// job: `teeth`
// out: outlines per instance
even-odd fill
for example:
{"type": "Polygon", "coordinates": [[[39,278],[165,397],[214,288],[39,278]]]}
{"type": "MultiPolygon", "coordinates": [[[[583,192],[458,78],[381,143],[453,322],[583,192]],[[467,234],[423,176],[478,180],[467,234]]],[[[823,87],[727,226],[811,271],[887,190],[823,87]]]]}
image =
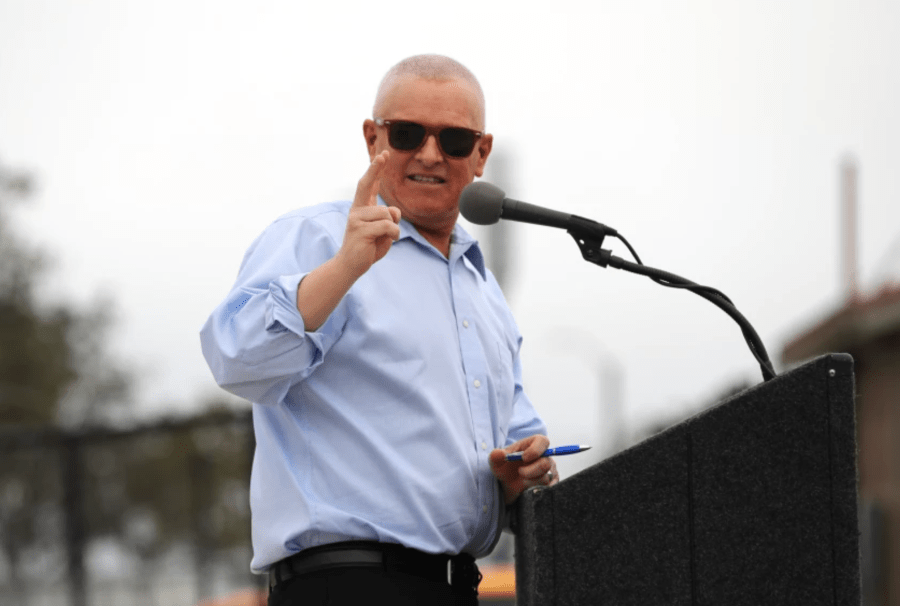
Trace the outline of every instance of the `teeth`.
{"type": "Polygon", "coordinates": [[[443,180],[435,177],[429,177],[418,175],[412,175],[410,178],[415,181],[419,182],[428,183],[441,183],[443,180]]]}

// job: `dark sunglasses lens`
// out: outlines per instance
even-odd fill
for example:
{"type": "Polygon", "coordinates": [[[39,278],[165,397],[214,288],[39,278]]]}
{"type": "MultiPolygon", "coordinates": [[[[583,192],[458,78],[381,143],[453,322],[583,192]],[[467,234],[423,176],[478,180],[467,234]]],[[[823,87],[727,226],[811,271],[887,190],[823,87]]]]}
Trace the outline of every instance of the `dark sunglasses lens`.
{"type": "Polygon", "coordinates": [[[399,150],[412,150],[418,148],[422,141],[425,135],[425,128],[421,125],[410,122],[400,122],[391,124],[389,136],[389,141],[392,147],[399,150]]]}
{"type": "Polygon", "coordinates": [[[440,133],[440,140],[441,146],[445,153],[453,157],[466,157],[470,155],[474,147],[476,138],[475,133],[469,130],[460,128],[445,128],[440,133]]]}

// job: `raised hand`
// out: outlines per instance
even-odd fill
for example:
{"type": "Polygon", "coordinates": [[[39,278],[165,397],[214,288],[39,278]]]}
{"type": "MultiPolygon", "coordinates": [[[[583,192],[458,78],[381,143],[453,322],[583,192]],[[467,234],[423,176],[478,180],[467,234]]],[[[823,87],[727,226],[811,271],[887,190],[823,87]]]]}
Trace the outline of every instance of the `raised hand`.
{"type": "Polygon", "coordinates": [[[300,283],[297,290],[297,308],[303,319],[306,331],[315,331],[323,324],[358,278],[362,275],[376,262],[384,257],[390,249],[392,242],[399,238],[400,209],[377,205],[377,196],[380,186],[380,179],[390,152],[386,150],[374,158],[371,164],[359,182],[354,200],[349,212],[347,225],[342,245],[336,255],[309,273],[300,283]]]}
{"type": "Polygon", "coordinates": [[[375,157],[365,173],[359,181],[353,203],[350,209],[343,243],[335,258],[355,278],[361,276],[376,262],[383,258],[390,249],[393,242],[399,238],[399,223],[401,212],[397,207],[377,206],[377,197],[383,172],[390,153],[387,149],[375,157]]]}

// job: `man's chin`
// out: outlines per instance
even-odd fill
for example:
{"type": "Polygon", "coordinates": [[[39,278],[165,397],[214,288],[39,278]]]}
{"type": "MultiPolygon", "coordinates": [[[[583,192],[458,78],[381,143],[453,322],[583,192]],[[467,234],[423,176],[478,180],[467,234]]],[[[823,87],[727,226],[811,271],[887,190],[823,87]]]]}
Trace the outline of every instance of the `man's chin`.
{"type": "Polygon", "coordinates": [[[445,191],[441,191],[439,195],[424,195],[420,192],[411,192],[407,195],[400,197],[395,205],[402,209],[407,209],[408,214],[414,215],[431,216],[436,218],[445,215],[455,215],[458,211],[458,197],[454,198],[445,191]]]}
{"type": "Polygon", "coordinates": [[[459,215],[458,204],[446,202],[441,204],[434,203],[424,204],[419,201],[396,206],[400,208],[402,217],[417,227],[432,231],[445,229],[451,231],[459,215]]]}

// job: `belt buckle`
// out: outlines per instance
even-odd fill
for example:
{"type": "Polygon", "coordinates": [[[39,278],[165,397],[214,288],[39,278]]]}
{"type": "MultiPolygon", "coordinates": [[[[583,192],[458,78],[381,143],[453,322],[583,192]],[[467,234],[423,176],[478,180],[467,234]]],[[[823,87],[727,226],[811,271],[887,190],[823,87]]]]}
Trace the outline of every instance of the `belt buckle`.
{"type": "Polygon", "coordinates": [[[483,577],[477,566],[473,557],[467,554],[461,554],[450,559],[450,571],[451,585],[454,590],[464,595],[478,596],[478,587],[483,577]]]}

